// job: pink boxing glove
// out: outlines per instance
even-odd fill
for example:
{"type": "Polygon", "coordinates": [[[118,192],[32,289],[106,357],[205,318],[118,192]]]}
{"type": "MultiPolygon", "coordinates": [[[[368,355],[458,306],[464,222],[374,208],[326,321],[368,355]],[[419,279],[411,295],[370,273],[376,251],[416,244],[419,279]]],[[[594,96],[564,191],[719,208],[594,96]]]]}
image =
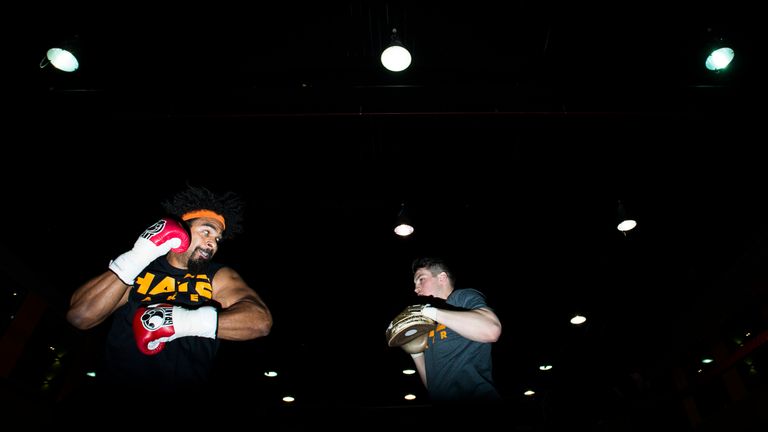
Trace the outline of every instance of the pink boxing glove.
{"type": "Polygon", "coordinates": [[[186,228],[179,222],[170,218],[164,218],[155,223],[142,233],[130,251],[124,253],[110,262],[109,267],[126,285],[132,285],[140,272],[157,258],[166,254],[171,250],[178,253],[186,251],[190,243],[190,235],[186,228]]]}

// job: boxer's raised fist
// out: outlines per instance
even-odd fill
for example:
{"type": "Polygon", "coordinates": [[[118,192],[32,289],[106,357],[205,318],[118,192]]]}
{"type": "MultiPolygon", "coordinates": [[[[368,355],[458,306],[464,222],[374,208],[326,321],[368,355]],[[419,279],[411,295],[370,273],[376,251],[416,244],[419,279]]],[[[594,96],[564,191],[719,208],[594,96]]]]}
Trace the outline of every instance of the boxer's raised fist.
{"type": "Polygon", "coordinates": [[[166,254],[171,250],[178,253],[186,251],[190,243],[190,234],[182,223],[170,218],[163,218],[148,228],[136,241],[132,249],[124,253],[109,263],[109,267],[126,285],[132,285],[137,275],[155,259],[166,254]]]}

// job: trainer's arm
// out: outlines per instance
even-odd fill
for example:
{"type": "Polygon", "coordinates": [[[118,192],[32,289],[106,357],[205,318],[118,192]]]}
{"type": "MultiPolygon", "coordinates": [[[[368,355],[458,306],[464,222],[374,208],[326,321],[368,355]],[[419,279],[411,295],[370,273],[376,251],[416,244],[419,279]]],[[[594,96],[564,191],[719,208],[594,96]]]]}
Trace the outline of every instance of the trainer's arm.
{"type": "Polygon", "coordinates": [[[414,364],[417,370],[421,380],[425,387],[428,387],[427,382],[425,361],[423,352],[419,353],[411,354],[414,364]]]}
{"type": "Polygon", "coordinates": [[[222,305],[222,309],[218,315],[218,324],[217,337],[226,340],[248,340],[268,335],[272,326],[272,318],[271,313],[266,305],[255,291],[247,285],[237,272],[228,267],[224,267],[215,273],[213,284],[213,299],[222,305]]]}
{"type": "Polygon", "coordinates": [[[481,308],[477,309],[464,311],[457,311],[442,309],[436,309],[434,319],[449,328],[466,338],[477,342],[488,343],[496,342],[500,336],[502,327],[500,321],[494,312],[488,308],[481,308]]]}

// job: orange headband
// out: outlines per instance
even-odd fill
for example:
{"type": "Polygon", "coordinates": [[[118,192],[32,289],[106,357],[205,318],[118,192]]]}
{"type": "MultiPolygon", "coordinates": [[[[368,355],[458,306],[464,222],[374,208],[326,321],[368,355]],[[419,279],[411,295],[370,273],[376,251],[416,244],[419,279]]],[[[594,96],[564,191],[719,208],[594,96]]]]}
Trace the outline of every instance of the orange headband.
{"type": "Polygon", "coordinates": [[[204,217],[212,218],[222,223],[221,224],[225,230],[226,226],[224,217],[210,210],[200,209],[202,210],[196,210],[188,212],[182,215],[182,220],[186,221],[197,218],[204,217]]]}

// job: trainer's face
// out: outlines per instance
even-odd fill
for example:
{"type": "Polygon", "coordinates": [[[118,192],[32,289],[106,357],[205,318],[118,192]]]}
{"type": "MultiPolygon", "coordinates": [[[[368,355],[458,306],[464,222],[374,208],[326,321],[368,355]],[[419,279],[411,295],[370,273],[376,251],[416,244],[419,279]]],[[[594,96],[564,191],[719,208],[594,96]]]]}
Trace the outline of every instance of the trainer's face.
{"type": "Polygon", "coordinates": [[[206,262],[210,261],[217,251],[219,242],[224,229],[221,223],[215,219],[202,217],[190,221],[191,241],[190,246],[186,253],[188,261],[197,261],[206,262]]]}
{"type": "Polygon", "coordinates": [[[420,296],[436,296],[437,292],[437,286],[438,280],[437,276],[433,276],[430,271],[425,268],[421,268],[416,271],[414,275],[415,293],[420,296]]]}

